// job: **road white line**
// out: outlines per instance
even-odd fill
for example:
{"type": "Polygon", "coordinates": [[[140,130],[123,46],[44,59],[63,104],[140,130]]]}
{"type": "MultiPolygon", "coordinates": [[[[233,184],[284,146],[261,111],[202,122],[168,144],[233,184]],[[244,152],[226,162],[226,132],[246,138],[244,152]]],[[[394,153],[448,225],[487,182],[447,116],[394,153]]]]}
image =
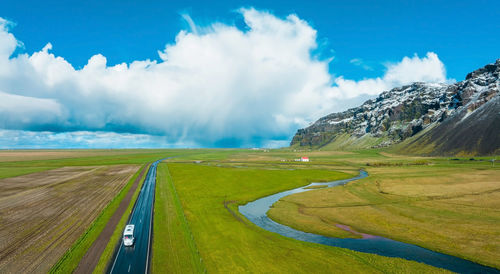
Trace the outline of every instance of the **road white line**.
{"type": "Polygon", "coordinates": [[[116,262],[118,258],[118,255],[122,247],[123,243],[122,239],[121,241],[120,239],[121,243],[119,249],[117,252],[117,254],[116,254],[114,262],[111,269],[110,273],[112,273],[115,266],[116,262]]]}
{"type": "MultiPolygon", "coordinates": [[[[146,264],[145,273],[147,274],[148,272],[149,261],[150,249],[151,240],[152,230],[152,223],[154,215],[153,216],[154,212],[155,194],[155,189],[156,187],[153,188],[152,197],[151,215],[150,222],[150,229],[148,243],[148,247],[146,260],[146,264]]],[[[155,172],[154,176],[155,180],[154,179],[154,184],[156,184],[156,180],[157,180],[156,176],[156,172],[157,166],[161,160],[158,160],[155,167],[155,172]]]]}

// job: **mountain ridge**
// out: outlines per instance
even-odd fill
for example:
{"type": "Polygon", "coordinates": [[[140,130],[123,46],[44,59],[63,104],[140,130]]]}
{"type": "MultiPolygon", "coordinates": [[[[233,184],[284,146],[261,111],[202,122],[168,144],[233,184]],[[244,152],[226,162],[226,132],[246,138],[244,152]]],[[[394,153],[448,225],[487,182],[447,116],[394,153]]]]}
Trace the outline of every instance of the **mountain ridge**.
{"type": "Polygon", "coordinates": [[[465,80],[451,84],[418,82],[384,91],[374,99],[368,100],[358,107],[324,116],[308,127],[298,130],[291,142],[290,146],[325,147],[336,149],[348,149],[392,146],[399,151],[409,153],[435,155],[487,155],[500,153],[500,58],[494,62],[467,74],[465,80]]]}

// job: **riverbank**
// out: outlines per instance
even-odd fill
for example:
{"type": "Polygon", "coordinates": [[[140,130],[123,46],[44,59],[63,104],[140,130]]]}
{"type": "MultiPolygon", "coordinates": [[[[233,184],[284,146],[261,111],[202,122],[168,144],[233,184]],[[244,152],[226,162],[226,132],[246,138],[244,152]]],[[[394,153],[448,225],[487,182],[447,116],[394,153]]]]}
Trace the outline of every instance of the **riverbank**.
{"type": "Polygon", "coordinates": [[[236,163],[229,161],[224,162],[218,161],[198,163],[194,162],[174,163],[185,159],[174,159],[169,162],[168,166],[187,220],[207,272],[222,273],[247,272],[298,273],[308,272],[323,273],[341,272],[386,273],[442,273],[447,271],[423,264],[396,258],[391,258],[344,249],[293,240],[261,229],[248,221],[237,210],[237,206],[270,194],[305,185],[312,181],[329,181],[349,177],[349,175],[325,169],[296,169],[292,170],[287,166],[281,167],[268,164],[263,166],[240,162],[236,163]],[[229,167],[234,164],[240,168],[229,167]],[[240,217],[236,218],[232,213],[236,214],[240,217]]]}
{"type": "Polygon", "coordinates": [[[500,253],[500,232],[497,227],[500,222],[500,182],[495,178],[500,178],[500,170],[490,164],[477,161],[443,161],[437,160],[425,165],[372,165],[365,168],[373,175],[361,181],[350,183],[344,187],[317,190],[285,197],[275,204],[268,214],[273,220],[294,228],[331,237],[349,238],[359,238],[359,233],[382,236],[463,258],[494,267],[499,268],[498,257],[500,253]],[[357,233],[346,233],[345,225],[357,233]]]}

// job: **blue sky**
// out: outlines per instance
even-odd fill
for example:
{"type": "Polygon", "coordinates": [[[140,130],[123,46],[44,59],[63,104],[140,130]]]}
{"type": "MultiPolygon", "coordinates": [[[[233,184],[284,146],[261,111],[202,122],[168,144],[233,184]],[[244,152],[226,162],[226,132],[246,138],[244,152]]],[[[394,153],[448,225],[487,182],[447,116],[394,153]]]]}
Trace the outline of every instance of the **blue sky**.
{"type": "Polygon", "coordinates": [[[380,64],[387,61],[398,61],[403,56],[417,54],[422,55],[429,51],[436,52],[447,68],[449,77],[463,79],[465,74],[499,57],[500,1],[303,1],[117,1],[56,1],[25,1],[3,0],[0,6],[0,16],[17,23],[14,34],[25,43],[25,52],[39,51],[48,41],[55,45],[53,53],[62,56],[76,66],[83,66],[92,55],[100,53],[107,57],[110,64],[147,59],[157,59],[157,50],[174,41],[178,30],[189,27],[179,14],[188,13],[198,24],[207,25],[215,21],[243,26],[243,20],[233,12],[241,7],[251,7],[271,11],[279,17],[294,13],[311,24],[318,32],[318,39],[324,44],[324,55],[333,50],[336,59],[330,64],[347,77],[357,79],[382,75],[383,68],[380,64]],[[375,70],[367,71],[348,62],[355,58],[365,60],[375,70]]]}
{"type": "Polygon", "coordinates": [[[123,147],[158,146],[273,146],[286,144],[297,129],[326,114],[353,106],[385,89],[412,81],[445,81],[462,80],[468,72],[500,58],[500,3],[496,1],[306,1],[128,1],[17,1],[5,0],[0,3],[0,16],[4,21],[5,46],[9,41],[17,45],[14,50],[4,55],[4,70],[18,72],[1,75],[2,64],[0,59],[0,95],[4,102],[0,127],[4,131],[0,138],[0,147],[82,147],[73,133],[92,141],[87,147],[110,146],[109,138],[124,139],[123,147]],[[262,59],[275,61],[276,67],[270,68],[262,59]],[[132,63],[146,60],[152,64],[136,63],[140,68],[132,68],[132,63]],[[145,82],[131,90],[132,83],[140,83],[141,79],[145,82]],[[281,48],[296,44],[283,54],[281,48]],[[130,134],[139,134],[135,144],[130,134]],[[250,58],[243,50],[255,52],[250,58]],[[30,141],[34,135],[39,137],[38,142],[30,141]],[[27,70],[39,76],[27,76],[27,70]],[[21,112],[13,104],[27,110],[21,112]]]}

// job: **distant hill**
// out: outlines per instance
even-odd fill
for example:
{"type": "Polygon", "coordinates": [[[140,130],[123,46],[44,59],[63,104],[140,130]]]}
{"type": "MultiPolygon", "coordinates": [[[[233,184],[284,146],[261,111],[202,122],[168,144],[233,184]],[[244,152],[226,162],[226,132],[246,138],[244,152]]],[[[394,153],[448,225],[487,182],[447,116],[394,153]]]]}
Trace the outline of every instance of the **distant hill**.
{"type": "Polygon", "coordinates": [[[432,155],[485,155],[500,154],[500,58],[495,62],[468,74],[465,80],[452,84],[415,83],[383,92],[375,99],[367,101],[360,106],[343,112],[330,114],[321,118],[309,127],[298,130],[291,143],[292,146],[322,147],[334,149],[354,149],[392,146],[397,152],[432,155]]]}

